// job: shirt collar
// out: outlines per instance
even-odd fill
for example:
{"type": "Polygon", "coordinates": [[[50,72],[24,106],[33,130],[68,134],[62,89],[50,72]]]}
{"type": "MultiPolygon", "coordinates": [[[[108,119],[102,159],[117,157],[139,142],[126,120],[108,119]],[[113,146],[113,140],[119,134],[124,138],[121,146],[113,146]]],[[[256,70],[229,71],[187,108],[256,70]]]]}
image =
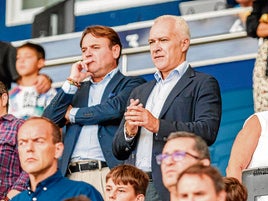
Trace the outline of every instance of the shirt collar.
{"type": "MultiPolygon", "coordinates": [[[[176,73],[177,74],[181,76],[180,77],[184,74],[189,65],[190,64],[186,61],[185,61],[171,71],[167,77],[166,80],[172,79],[176,73]]],[[[162,79],[163,81],[161,73],[159,70],[157,70],[154,75],[155,78],[157,82],[161,81],[162,79]]]]}
{"type": "Polygon", "coordinates": [[[11,114],[6,114],[2,116],[1,115],[0,119],[7,120],[7,121],[11,121],[17,118],[11,114]]]}
{"type": "MultiPolygon", "coordinates": [[[[36,189],[36,191],[41,188],[47,187],[48,186],[53,183],[57,180],[63,178],[63,176],[60,170],[58,169],[54,174],[44,180],[37,184],[36,189]]],[[[32,192],[31,189],[30,185],[30,181],[29,181],[27,189],[32,192]]]]}

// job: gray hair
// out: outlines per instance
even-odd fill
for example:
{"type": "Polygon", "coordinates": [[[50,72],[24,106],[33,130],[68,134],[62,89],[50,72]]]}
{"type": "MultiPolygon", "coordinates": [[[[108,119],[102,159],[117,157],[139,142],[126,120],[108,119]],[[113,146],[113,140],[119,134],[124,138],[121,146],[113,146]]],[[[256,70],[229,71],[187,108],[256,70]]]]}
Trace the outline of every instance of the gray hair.
{"type": "Polygon", "coordinates": [[[155,24],[160,21],[165,20],[173,20],[175,25],[175,32],[181,33],[182,35],[188,39],[190,39],[191,38],[189,26],[188,25],[184,18],[180,16],[170,15],[163,15],[159,17],[154,20],[154,24],[155,24]]]}

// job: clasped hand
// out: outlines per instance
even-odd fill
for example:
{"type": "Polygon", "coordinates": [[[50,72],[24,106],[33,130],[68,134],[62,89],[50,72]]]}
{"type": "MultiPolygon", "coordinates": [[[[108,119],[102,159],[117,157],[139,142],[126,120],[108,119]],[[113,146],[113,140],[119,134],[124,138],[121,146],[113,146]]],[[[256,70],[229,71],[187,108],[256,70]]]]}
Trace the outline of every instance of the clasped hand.
{"type": "Polygon", "coordinates": [[[138,126],[143,127],[150,131],[154,133],[157,133],[159,129],[159,120],[155,117],[153,116],[151,112],[144,108],[142,103],[140,103],[139,99],[132,99],[130,100],[130,104],[127,108],[127,110],[124,115],[125,116],[126,124],[126,128],[128,132],[133,133],[137,133],[138,131],[138,126]]]}

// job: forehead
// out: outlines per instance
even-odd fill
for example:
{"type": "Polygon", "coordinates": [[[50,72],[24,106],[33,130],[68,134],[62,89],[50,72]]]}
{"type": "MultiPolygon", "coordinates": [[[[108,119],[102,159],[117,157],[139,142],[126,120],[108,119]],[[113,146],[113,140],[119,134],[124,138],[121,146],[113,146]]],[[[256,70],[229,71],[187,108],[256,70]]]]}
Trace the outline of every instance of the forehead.
{"type": "Polygon", "coordinates": [[[106,185],[111,186],[119,187],[123,187],[131,189],[134,189],[132,185],[128,182],[127,184],[123,184],[122,182],[116,183],[118,184],[114,183],[115,182],[111,179],[113,178],[109,178],[106,185]]]}
{"type": "Polygon", "coordinates": [[[168,19],[164,21],[162,20],[158,21],[154,23],[150,31],[149,38],[157,38],[167,36],[175,35],[174,33],[176,32],[175,27],[175,22],[173,20],[169,19],[168,19]]]}
{"type": "Polygon", "coordinates": [[[18,132],[18,139],[38,138],[39,137],[49,138],[49,132],[51,131],[51,127],[48,123],[43,120],[32,120],[28,121],[27,123],[27,121],[21,126],[18,132]]]}
{"type": "Polygon", "coordinates": [[[178,150],[183,151],[188,151],[193,150],[193,149],[195,142],[192,138],[182,137],[178,138],[172,139],[168,141],[167,141],[163,149],[163,153],[171,153],[178,150]]]}
{"type": "Polygon", "coordinates": [[[210,177],[209,177],[206,175],[188,174],[184,174],[181,178],[178,183],[179,190],[180,192],[185,191],[205,191],[203,192],[209,191],[209,193],[214,193],[216,192],[212,190],[215,189],[213,182],[210,177]]]}
{"type": "Polygon", "coordinates": [[[94,36],[90,33],[89,33],[85,35],[83,39],[81,45],[82,43],[82,47],[83,47],[94,44],[109,44],[109,42],[110,42],[108,38],[104,37],[96,37],[94,36]]]}
{"type": "Polygon", "coordinates": [[[36,54],[37,53],[35,49],[28,47],[22,47],[17,49],[17,54],[21,53],[36,54]]]}

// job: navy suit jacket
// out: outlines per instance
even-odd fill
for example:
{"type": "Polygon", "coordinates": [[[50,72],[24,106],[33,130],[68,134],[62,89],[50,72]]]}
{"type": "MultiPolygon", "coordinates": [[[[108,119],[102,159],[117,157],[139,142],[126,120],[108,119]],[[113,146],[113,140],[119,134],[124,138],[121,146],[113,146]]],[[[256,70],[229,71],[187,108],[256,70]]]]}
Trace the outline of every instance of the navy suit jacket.
{"type": "MultiPolygon", "coordinates": [[[[213,144],[216,138],[220,123],[221,117],[221,98],[219,86],[217,80],[211,76],[206,74],[194,71],[191,67],[189,67],[170,93],[165,102],[159,116],[160,124],[158,133],[153,135],[152,166],[152,175],[154,184],[162,200],[169,200],[169,193],[163,185],[160,167],[156,162],[155,156],[161,153],[164,145],[169,134],[176,131],[185,131],[192,132],[202,137],[207,143],[209,145],[213,144]]],[[[123,119],[113,141],[113,152],[116,157],[121,160],[127,160],[128,163],[135,164],[135,155],[140,132],[136,136],[132,142],[126,142],[124,134],[124,126],[125,120],[123,119]]],[[[138,87],[133,90],[129,98],[138,99],[145,106],[149,96],[156,83],[156,79],[138,87]]]]}
{"type": "Polygon", "coordinates": [[[101,99],[101,103],[94,106],[88,107],[88,103],[89,91],[91,83],[90,81],[82,82],[81,87],[74,95],[65,93],[61,88],[57,94],[45,110],[43,116],[44,116],[50,119],[61,127],[65,126],[66,120],[64,117],[68,107],[70,105],[79,109],[75,117],[75,124],[66,124],[66,129],[64,137],[64,151],[62,157],[59,161],[59,167],[64,175],[66,174],[67,168],[81,131],[83,125],[94,125],[98,124],[98,137],[102,151],[109,168],[111,168],[123,162],[121,162],[115,158],[112,152],[112,141],[115,133],[122,119],[127,103],[128,98],[132,90],[139,85],[146,81],[140,77],[127,77],[118,71],[108,84],[101,99]]]}

